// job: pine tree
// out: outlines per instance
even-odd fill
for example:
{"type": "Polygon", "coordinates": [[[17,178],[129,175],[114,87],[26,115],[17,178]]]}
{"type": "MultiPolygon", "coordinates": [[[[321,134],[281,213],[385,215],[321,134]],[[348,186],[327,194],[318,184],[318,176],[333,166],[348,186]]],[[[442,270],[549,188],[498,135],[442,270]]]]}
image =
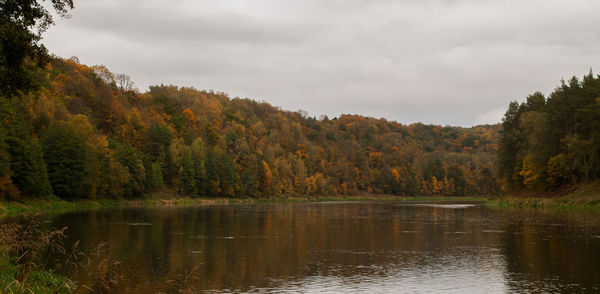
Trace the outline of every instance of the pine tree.
{"type": "Polygon", "coordinates": [[[48,176],[54,192],[57,196],[67,199],[88,198],[92,185],[92,179],[87,165],[89,153],[84,138],[80,137],[70,125],[64,122],[58,122],[50,125],[44,138],[43,142],[44,158],[48,166],[48,176]]]}

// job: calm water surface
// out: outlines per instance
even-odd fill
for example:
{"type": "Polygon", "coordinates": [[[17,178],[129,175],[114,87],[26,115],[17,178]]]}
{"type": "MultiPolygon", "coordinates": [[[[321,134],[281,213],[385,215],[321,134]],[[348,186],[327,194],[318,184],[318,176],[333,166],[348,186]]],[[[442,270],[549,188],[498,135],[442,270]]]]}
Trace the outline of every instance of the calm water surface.
{"type": "Polygon", "coordinates": [[[70,241],[79,240],[85,252],[102,242],[107,242],[109,255],[122,261],[120,268],[126,278],[119,291],[125,293],[146,293],[169,292],[178,287],[192,287],[200,292],[333,292],[412,293],[434,292],[457,293],[600,293],[600,215],[583,212],[551,212],[540,210],[499,210],[471,204],[413,204],[362,202],[338,203],[262,204],[179,208],[135,208],[78,212],[47,218],[53,227],[67,226],[70,241]],[[190,278],[182,282],[186,272],[190,278]],[[174,287],[173,280],[180,281],[174,287]]]}

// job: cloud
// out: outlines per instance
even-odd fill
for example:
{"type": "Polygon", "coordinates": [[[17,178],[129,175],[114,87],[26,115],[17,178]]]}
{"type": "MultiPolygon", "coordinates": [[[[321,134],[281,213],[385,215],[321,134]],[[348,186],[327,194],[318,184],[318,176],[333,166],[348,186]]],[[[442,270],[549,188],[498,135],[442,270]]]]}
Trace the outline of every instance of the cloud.
{"type": "Polygon", "coordinates": [[[67,57],[75,55],[87,64],[103,64],[115,71],[130,74],[141,89],[153,84],[168,83],[227,92],[231,95],[263,100],[289,110],[303,109],[315,116],[326,113],[330,118],[347,112],[396,120],[405,123],[417,122],[469,126],[474,124],[499,122],[498,113],[513,100],[520,100],[535,91],[550,92],[562,78],[586,73],[589,68],[600,68],[600,35],[597,30],[600,21],[595,12],[600,10],[600,2],[593,0],[560,1],[468,0],[309,0],[203,1],[181,0],[172,1],[90,0],[77,2],[72,19],[60,22],[46,34],[44,41],[53,53],[67,57]]]}
{"type": "Polygon", "coordinates": [[[292,44],[302,42],[304,35],[292,33],[300,31],[297,24],[283,21],[261,19],[248,15],[235,13],[213,14],[203,12],[195,14],[183,14],[176,11],[154,7],[129,7],[129,9],[118,9],[103,6],[88,10],[83,10],[80,17],[73,18],[73,25],[81,29],[95,33],[108,32],[120,37],[150,44],[154,42],[172,42],[192,44],[199,43],[204,44],[214,42],[253,43],[268,45],[273,43],[292,44]]]}
{"type": "Polygon", "coordinates": [[[493,124],[497,123],[502,120],[503,117],[506,112],[506,108],[502,107],[494,109],[493,109],[477,115],[476,120],[476,124],[493,124]]]}

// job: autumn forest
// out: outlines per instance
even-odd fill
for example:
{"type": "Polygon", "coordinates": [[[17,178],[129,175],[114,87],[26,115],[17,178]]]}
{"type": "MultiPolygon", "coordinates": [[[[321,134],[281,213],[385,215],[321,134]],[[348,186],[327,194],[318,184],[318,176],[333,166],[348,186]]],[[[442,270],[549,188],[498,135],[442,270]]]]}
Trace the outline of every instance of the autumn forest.
{"type": "MultiPolygon", "coordinates": [[[[521,190],[549,191],[596,180],[600,174],[600,78],[590,73],[581,80],[574,78],[562,83],[547,97],[538,92],[528,96],[523,103],[511,103],[501,124],[468,128],[420,124],[403,125],[397,122],[350,114],[333,117],[312,117],[303,111],[287,111],[267,103],[245,98],[229,97],[226,93],[169,85],[152,85],[148,91],[140,92],[127,74],[115,74],[103,66],[85,66],[75,57],[68,59],[51,56],[40,43],[42,32],[53,22],[48,12],[39,4],[12,7],[8,1],[2,12],[2,57],[0,86],[0,199],[9,200],[58,197],[63,199],[134,198],[158,192],[197,197],[259,197],[382,194],[405,195],[494,195],[521,190]],[[37,23],[40,27],[37,33],[31,31],[37,23]]],[[[73,5],[71,1],[51,1],[59,15],[66,14],[73,5]]]]}
{"type": "Polygon", "coordinates": [[[356,115],[314,118],[301,111],[292,112],[249,99],[231,98],[224,93],[167,85],[152,86],[146,93],[138,93],[128,75],[115,75],[103,66],[87,67],[72,59],[55,58],[36,73],[41,87],[26,94],[1,99],[0,191],[3,199],[57,196],[64,199],[138,197],[164,189],[186,196],[256,197],[300,195],[354,195],[364,193],[404,195],[495,195],[503,189],[552,189],[558,186],[596,179],[600,172],[598,160],[600,79],[587,74],[581,83],[575,78],[559,87],[547,100],[539,93],[532,94],[523,104],[511,103],[502,125],[480,126],[469,128],[416,124],[408,125],[356,115]]]}
{"type": "Polygon", "coordinates": [[[282,292],[385,293],[421,292],[494,293],[558,293],[600,292],[600,75],[593,72],[598,60],[594,54],[597,1],[585,0],[577,5],[506,3],[502,1],[276,1],[81,1],[75,11],[74,0],[0,0],[0,293],[278,293],[282,292]]]}
{"type": "Polygon", "coordinates": [[[134,89],[130,78],[124,75],[115,75],[103,66],[89,67],[78,63],[76,59],[54,58],[38,73],[40,88],[27,94],[1,100],[2,137],[2,180],[0,188],[4,199],[57,196],[66,199],[108,197],[137,197],[163,189],[189,196],[257,197],[295,195],[353,195],[359,193],[410,195],[486,195],[498,193],[495,163],[499,126],[481,126],[473,128],[443,127],[419,124],[407,125],[355,115],[343,115],[337,118],[310,117],[302,111],[292,112],[249,99],[231,98],[224,93],[161,85],[151,87],[148,92],[140,93],[134,89]]]}

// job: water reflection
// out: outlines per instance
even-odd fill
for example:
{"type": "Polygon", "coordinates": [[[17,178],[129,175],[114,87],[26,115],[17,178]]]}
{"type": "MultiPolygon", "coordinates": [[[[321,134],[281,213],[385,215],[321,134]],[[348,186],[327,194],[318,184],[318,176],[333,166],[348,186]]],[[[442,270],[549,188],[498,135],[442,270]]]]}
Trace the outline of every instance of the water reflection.
{"type": "Polygon", "coordinates": [[[198,290],[220,292],[365,292],[409,293],[436,292],[456,293],[557,292],[600,292],[600,237],[600,228],[597,215],[570,215],[532,211],[495,211],[482,206],[462,205],[410,205],[365,202],[359,203],[272,204],[177,208],[99,210],[61,215],[52,220],[55,227],[68,226],[71,240],[80,240],[84,251],[89,251],[99,243],[108,242],[110,256],[122,260],[122,269],[127,279],[120,291],[124,293],[155,293],[172,289],[172,280],[190,271],[196,277],[177,287],[191,286],[198,290]]]}

